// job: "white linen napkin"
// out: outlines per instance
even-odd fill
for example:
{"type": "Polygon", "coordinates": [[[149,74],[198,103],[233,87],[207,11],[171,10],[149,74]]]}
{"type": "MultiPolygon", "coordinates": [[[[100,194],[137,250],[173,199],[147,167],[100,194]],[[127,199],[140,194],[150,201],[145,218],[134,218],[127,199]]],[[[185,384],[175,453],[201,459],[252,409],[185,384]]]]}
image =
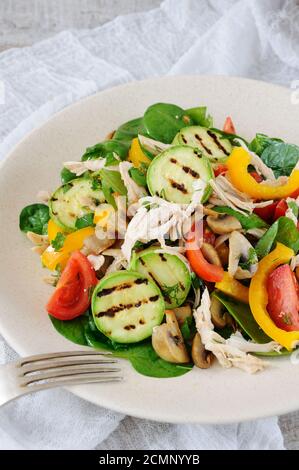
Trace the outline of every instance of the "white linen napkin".
{"type": "MultiPolygon", "coordinates": [[[[4,156],[26,133],[49,118],[52,114],[80,98],[113,85],[137,79],[168,74],[193,73],[226,74],[256,78],[288,85],[299,76],[299,8],[295,0],[165,0],[160,7],[149,12],[124,16],[93,30],[63,32],[30,48],[8,50],[0,55],[0,79],[4,82],[5,96],[0,98],[0,158],[4,156]]],[[[248,423],[214,426],[160,424],[123,416],[88,403],[63,390],[54,390],[23,398],[0,409],[0,449],[163,449],[283,449],[283,441],[276,417],[248,423]]],[[[17,356],[1,338],[0,361],[6,362],[17,356]]]]}

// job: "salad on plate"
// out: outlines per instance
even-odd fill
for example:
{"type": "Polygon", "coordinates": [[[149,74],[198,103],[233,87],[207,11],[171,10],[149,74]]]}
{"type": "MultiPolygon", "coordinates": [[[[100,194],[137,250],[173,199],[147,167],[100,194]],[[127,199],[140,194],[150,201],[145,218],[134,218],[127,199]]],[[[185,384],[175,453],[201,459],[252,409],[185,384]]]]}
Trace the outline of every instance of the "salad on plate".
{"type": "Polygon", "coordinates": [[[53,286],[53,292],[45,308],[56,330],[68,339],[78,344],[110,351],[116,356],[128,359],[139,373],[153,377],[173,377],[183,375],[195,367],[207,369],[217,362],[224,368],[236,367],[250,373],[261,371],[271,363],[270,358],[291,354],[299,343],[299,146],[259,133],[251,140],[237,134],[232,118],[227,117],[221,129],[216,128],[205,106],[185,109],[173,104],[157,103],[149,107],[142,117],[124,123],[104,140],[87,149],[80,161],[67,161],[63,163],[60,186],[51,193],[42,189],[37,196],[38,202],[27,206],[21,211],[19,223],[21,230],[26,233],[47,272],[44,281],[53,286]]]}

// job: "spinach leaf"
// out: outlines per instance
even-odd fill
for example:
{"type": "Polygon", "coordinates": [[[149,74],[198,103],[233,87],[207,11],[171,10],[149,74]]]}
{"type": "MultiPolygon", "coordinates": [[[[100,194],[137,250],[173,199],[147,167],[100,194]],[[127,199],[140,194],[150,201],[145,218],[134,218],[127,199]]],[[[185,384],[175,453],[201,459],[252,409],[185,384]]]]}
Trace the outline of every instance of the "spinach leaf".
{"type": "Polygon", "coordinates": [[[292,144],[287,144],[282,142],[280,143],[274,143],[266,147],[262,153],[261,158],[266,165],[273,170],[275,177],[284,176],[289,176],[299,160],[299,146],[292,144]]]}
{"type": "Polygon", "coordinates": [[[258,228],[267,228],[268,224],[262,219],[260,217],[253,213],[252,214],[244,215],[237,211],[229,207],[225,206],[218,206],[213,208],[216,212],[227,214],[233,216],[238,219],[242,226],[242,228],[246,230],[258,228]]]}
{"type": "Polygon", "coordinates": [[[62,232],[58,232],[54,240],[51,241],[51,246],[53,247],[55,251],[58,251],[63,247],[66,237],[62,232]]]}
{"type": "Polygon", "coordinates": [[[80,218],[77,219],[75,224],[76,228],[76,229],[80,229],[95,225],[93,223],[94,214],[92,213],[88,213],[86,214],[80,218]]]}
{"type": "Polygon", "coordinates": [[[105,337],[100,331],[96,331],[90,320],[88,327],[85,332],[85,335],[88,345],[96,349],[102,349],[111,351],[114,356],[129,360],[136,371],[143,375],[151,377],[165,378],[181,376],[191,370],[192,365],[179,365],[166,362],[157,355],[152,346],[150,341],[133,344],[118,344],[105,337]]]}
{"type": "Polygon", "coordinates": [[[214,296],[222,303],[229,313],[251,339],[258,343],[266,343],[272,340],[263,332],[263,331],[256,322],[251,312],[249,305],[235,300],[231,298],[226,296],[222,293],[218,291],[214,291],[212,295],[214,296]]]}
{"type": "Polygon", "coordinates": [[[102,183],[102,188],[106,201],[110,203],[115,207],[116,207],[114,199],[112,195],[113,192],[116,192],[121,195],[126,195],[127,191],[119,172],[110,170],[103,169],[99,171],[102,183]]]}
{"type": "Polygon", "coordinates": [[[171,143],[180,129],[187,126],[190,121],[189,116],[186,120],[186,112],[181,108],[172,104],[158,103],[149,107],[145,112],[143,120],[145,129],[150,137],[161,142],[167,143],[171,143]]]}
{"type": "Polygon", "coordinates": [[[61,171],[60,175],[62,184],[65,184],[74,179],[78,177],[68,169],[64,167],[61,171]]]}
{"type": "Polygon", "coordinates": [[[255,248],[257,254],[259,259],[260,259],[267,255],[271,251],[274,246],[274,242],[279,242],[285,245],[294,250],[296,254],[299,250],[299,233],[296,226],[292,220],[286,217],[281,217],[272,224],[272,225],[258,242],[255,248]]]}
{"type": "Polygon", "coordinates": [[[129,149],[130,146],[133,139],[134,138],[138,136],[138,134],[142,134],[144,132],[143,117],[142,118],[138,118],[125,123],[118,128],[115,133],[112,140],[116,140],[120,141],[129,149]]]}
{"type": "Polygon", "coordinates": [[[116,153],[120,158],[122,160],[126,159],[127,153],[127,146],[123,143],[117,140],[113,139],[114,140],[108,140],[97,144],[92,147],[87,148],[81,159],[83,161],[90,160],[88,159],[107,158],[107,164],[111,165],[112,164],[117,162],[113,154],[116,153]]]}
{"type": "Polygon", "coordinates": [[[194,320],[193,316],[192,316],[185,318],[185,319],[181,327],[181,332],[184,339],[184,341],[190,341],[194,336],[196,332],[195,320],[194,320]]]}
{"type": "Polygon", "coordinates": [[[77,344],[87,346],[88,344],[85,335],[85,328],[88,324],[89,318],[89,312],[72,320],[65,321],[57,319],[49,315],[49,317],[55,329],[63,336],[67,339],[77,344]]]}
{"type": "Polygon", "coordinates": [[[211,115],[207,114],[207,107],[203,106],[201,107],[197,107],[188,109],[185,111],[186,113],[191,119],[192,120],[194,125],[198,125],[204,127],[212,127],[213,125],[213,119],[211,115]]]}
{"type": "Polygon", "coordinates": [[[146,175],[140,169],[133,167],[129,169],[129,174],[136,184],[140,186],[146,187],[147,183],[146,182],[146,175]]]}
{"type": "Polygon", "coordinates": [[[279,142],[283,142],[281,139],[277,138],[273,138],[261,133],[257,133],[256,136],[248,146],[250,150],[254,152],[258,155],[261,156],[263,152],[268,146],[279,142]]]}
{"type": "Polygon", "coordinates": [[[22,209],[19,218],[19,227],[21,231],[26,232],[30,231],[41,235],[47,233],[47,224],[50,218],[49,213],[49,207],[44,204],[31,204],[22,209]]]}

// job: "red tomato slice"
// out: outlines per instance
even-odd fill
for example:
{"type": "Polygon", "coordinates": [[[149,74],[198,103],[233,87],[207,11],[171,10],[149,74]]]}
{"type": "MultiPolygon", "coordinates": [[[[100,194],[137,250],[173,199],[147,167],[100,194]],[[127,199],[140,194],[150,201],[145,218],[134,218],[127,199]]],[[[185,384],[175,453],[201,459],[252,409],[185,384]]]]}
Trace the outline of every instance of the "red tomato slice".
{"type": "Polygon", "coordinates": [[[232,120],[230,116],[228,116],[225,121],[223,128],[223,131],[227,133],[233,134],[237,134],[236,133],[235,127],[232,120]]]}
{"type": "Polygon", "coordinates": [[[218,282],[222,280],[224,272],[223,268],[219,266],[214,265],[208,262],[204,257],[201,250],[198,246],[200,240],[199,227],[197,229],[193,226],[190,233],[188,234],[186,242],[186,255],[193,270],[199,277],[206,281],[211,282],[218,282]]]}
{"type": "Polygon", "coordinates": [[[272,320],[278,327],[286,331],[299,331],[299,292],[298,283],[293,272],[291,270],[289,265],[285,264],[275,269],[269,276],[267,282],[268,302],[267,309],[272,320]]]}
{"type": "Polygon", "coordinates": [[[257,214],[257,215],[268,223],[270,224],[273,222],[275,210],[278,203],[276,202],[274,202],[264,207],[256,208],[254,209],[254,213],[257,214]]]}
{"type": "Polygon", "coordinates": [[[251,172],[250,174],[255,180],[256,181],[259,183],[263,181],[263,177],[256,172],[251,172]]]}
{"type": "Polygon", "coordinates": [[[284,216],[288,208],[288,206],[285,200],[283,199],[277,203],[274,213],[274,215],[273,220],[275,221],[280,217],[284,216]]]}
{"type": "Polygon", "coordinates": [[[214,169],[214,173],[215,177],[220,176],[218,175],[223,175],[228,171],[228,167],[224,164],[220,164],[214,169]]]}
{"type": "Polygon", "coordinates": [[[86,257],[79,251],[75,251],[69,259],[55,290],[46,307],[49,314],[61,320],[70,320],[84,313],[90,305],[90,289],[98,283],[94,269],[86,257]]]}

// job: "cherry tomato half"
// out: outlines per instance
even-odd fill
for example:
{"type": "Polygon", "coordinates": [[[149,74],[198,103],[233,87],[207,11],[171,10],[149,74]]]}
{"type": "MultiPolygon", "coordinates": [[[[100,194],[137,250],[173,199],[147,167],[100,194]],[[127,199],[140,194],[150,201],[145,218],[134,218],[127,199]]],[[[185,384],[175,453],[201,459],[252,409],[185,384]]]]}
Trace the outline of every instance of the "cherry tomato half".
{"type": "Polygon", "coordinates": [[[92,287],[98,283],[94,269],[86,257],[79,251],[74,251],[68,261],[54,292],[47,304],[46,309],[50,315],[61,320],[70,320],[84,313],[90,305],[90,296],[92,287]]]}
{"type": "Polygon", "coordinates": [[[298,283],[289,265],[285,264],[275,269],[269,276],[267,282],[268,303],[267,308],[269,314],[274,323],[280,328],[286,331],[299,331],[299,294],[298,283]]]}

